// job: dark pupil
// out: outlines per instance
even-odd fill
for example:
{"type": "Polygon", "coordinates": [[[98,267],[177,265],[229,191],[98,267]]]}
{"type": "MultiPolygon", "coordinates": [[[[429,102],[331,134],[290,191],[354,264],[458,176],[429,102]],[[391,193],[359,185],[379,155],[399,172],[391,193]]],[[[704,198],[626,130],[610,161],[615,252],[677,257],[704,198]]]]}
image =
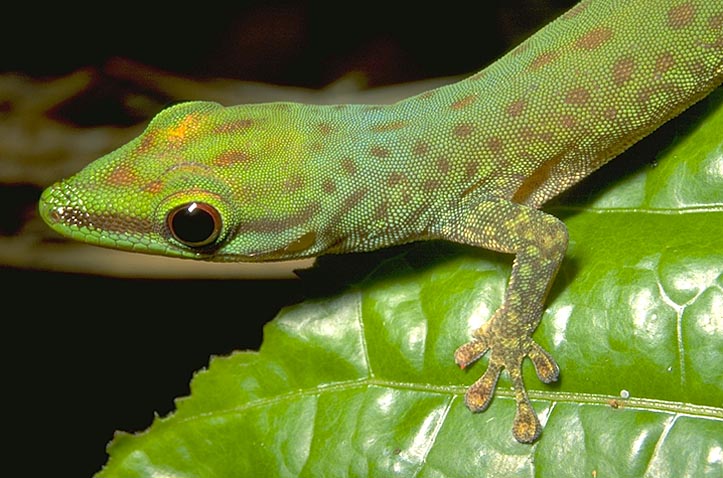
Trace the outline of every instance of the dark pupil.
{"type": "Polygon", "coordinates": [[[180,240],[187,243],[203,243],[214,234],[215,226],[214,219],[210,213],[202,208],[191,205],[188,207],[177,211],[173,216],[171,220],[171,226],[176,237],[180,240]]]}

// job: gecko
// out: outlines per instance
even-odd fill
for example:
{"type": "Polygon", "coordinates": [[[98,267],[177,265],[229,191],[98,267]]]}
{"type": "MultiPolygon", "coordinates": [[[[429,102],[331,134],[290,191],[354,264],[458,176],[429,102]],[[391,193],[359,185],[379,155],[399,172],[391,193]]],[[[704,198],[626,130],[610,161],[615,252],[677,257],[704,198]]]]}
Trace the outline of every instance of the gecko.
{"type": "Polygon", "coordinates": [[[453,354],[461,369],[488,355],[487,370],[465,393],[465,404],[473,413],[487,409],[503,369],[509,375],[516,406],[511,432],[518,442],[533,443],[543,430],[522,379],[522,362],[529,357],[541,382],[554,382],[560,373],[557,363],[532,337],[544,313],[546,297],[567,250],[568,232],[562,221],[540,209],[547,201],[583,179],[653,130],[711,92],[723,82],[723,0],[583,0],[486,68],[461,81],[387,105],[313,105],[288,102],[259,103],[226,107],[214,102],[192,101],[171,106],[154,117],[140,136],[85,167],[82,171],[45,189],[39,202],[39,215],[54,230],[73,239],[122,250],[212,261],[273,261],[370,250],[421,240],[444,240],[515,255],[501,306],[453,354]]]}

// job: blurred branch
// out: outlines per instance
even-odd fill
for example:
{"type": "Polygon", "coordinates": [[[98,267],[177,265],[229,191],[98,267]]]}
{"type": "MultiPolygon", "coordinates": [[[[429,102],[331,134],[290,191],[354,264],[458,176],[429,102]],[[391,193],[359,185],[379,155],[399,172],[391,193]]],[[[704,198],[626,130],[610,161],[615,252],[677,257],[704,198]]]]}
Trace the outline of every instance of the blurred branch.
{"type": "Polygon", "coordinates": [[[257,102],[288,101],[324,104],[347,103],[388,103],[452,81],[441,79],[363,91],[364,81],[359,75],[349,75],[321,90],[312,90],[222,79],[200,80],[181,77],[151,67],[121,59],[112,59],[100,70],[82,69],[61,78],[38,80],[15,74],[0,75],[0,189],[7,202],[18,207],[5,207],[0,214],[3,234],[0,238],[0,265],[140,277],[291,277],[293,268],[308,267],[310,261],[269,264],[212,264],[112,251],[76,243],[59,237],[43,224],[34,211],[41,191],[51,183],[76,172],[90,162],[120,146],[139,134],[148,120],[170,102],[200,99],[216,101],[226,105],[257,102]],[[121,112],[116,123],[108,124],[107,111],[121,112]],[[86,118],[81,127],[73,116],[79,112],[86,118]]]}

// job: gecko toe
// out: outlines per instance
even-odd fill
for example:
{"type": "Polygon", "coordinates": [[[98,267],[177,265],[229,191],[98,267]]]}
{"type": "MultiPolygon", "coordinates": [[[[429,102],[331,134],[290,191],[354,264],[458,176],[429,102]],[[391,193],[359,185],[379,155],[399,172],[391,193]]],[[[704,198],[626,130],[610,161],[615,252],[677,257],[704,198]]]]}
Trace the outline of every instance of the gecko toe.
{"type": "Polygon", "coordinates": [[[473,385],[469,387],[465,395],[465,404],[472,412],[479,412],[483,411],[488,407],[495,390],[498,379],[502,368],[496,364],[490,363],[486,371],[481,378],[476,381],[473,385]]]}
{"type": "Polygon", "coordinates": [[[557,380],[559,373],[559,367],[554,359],[551,355],[535,342],[532,342],[527,355],[532,361],[538,377],[543,383],[550,383],[557,380]]]}
{"type": "Polygon", "coordinates": [[[489,347],[486,339],[475,339],[459,347],[455,352],[454,356],[456,364],[461,368],[465,368],[469,365],[473,363],[486,353],[489,347]]]}
{"type": "Polygon", "coordinates": [[[516,414],[513,425],[513,435],[516,440],[521,443],[532,443],[541,435],[542,427],[536,414],[528,400],[517,404],[516,414]]]}

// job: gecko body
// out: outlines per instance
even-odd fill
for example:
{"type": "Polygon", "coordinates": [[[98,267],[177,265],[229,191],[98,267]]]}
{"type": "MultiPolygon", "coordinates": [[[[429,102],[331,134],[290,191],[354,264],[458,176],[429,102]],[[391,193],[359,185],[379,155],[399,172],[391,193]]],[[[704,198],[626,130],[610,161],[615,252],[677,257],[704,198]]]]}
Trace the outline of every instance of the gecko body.
{"type": "Polygon", "coordinates": [[[522,383],[521,362],[529,356],[542,382],[556,381],[559,371],[554,359],[530,337],[542,318],[545,298],[567,249],[567,230],[561,221],[537,209],[718,86],[723,79],[723,0],[585,0],[484,70],[464,80],[388,105],[346,105],[320,106],[291,103],[274,103],[226,107],[210,102],[186,102],[159,112],[141,136],[44,191],[39,207],[42,218],[61,234],[102,246],[195,259],[227,261],[268,261],[374,249],[416,240],[443,239],[516,255],[503,304],[455,355],[456,363],[465,368],[487,352],[490,360],[485,374],[466,393],[466,403],[473,412],[487,408],[502,368],[509,372],[518,406],[512,433],[520,442],[533,442],[542,430],[522,383]]]}

